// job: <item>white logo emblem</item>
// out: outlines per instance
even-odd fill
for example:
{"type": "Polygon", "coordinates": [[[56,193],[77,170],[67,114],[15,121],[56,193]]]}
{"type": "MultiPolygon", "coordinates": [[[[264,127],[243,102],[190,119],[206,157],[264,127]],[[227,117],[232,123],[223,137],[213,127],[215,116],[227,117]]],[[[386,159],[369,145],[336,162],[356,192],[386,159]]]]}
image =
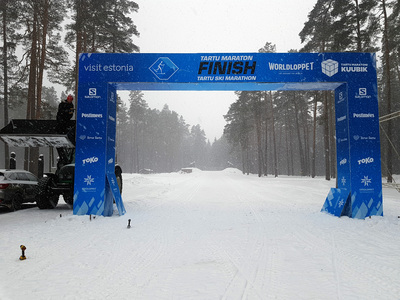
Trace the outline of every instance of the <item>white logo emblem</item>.
{"type": "Polygon", "coordinates": [[[89,157],[91,158],[87,158],[82,160],[84,166],[86,163],[91,163],[89,164],[93,163],[98,162],[98,157],[89,157]]]}
{"type": "Polygon", "coordinates": [[[338,62],[331,59],[330,59],[323,61],[321,64],[322,68],[322,72],[328,76],[331,77],[337,73],[338,73],[338,66],[339,66],[338,62]]]}
{"type": "Polygon", "coordinates": [[[359,160],[358,161],[359,166],[361,164],[367,164],[372,163],[374,162],[374,158],[370,157],[366,157],[368,158],[364,158],[359,160]]]}
{"type": "Polygon", "coordinates": [[[167,57],[160,57],[151,65],[149,69],[158,79],[163,80],[168,80],[174,73],[178,71],[179,68],[167,57]]]}
{"type": "Polygon", "coordinates": [[[92,96],[96,96],[97,92],[97,89],[95,88],[89,88],[89,95],[92,96]]]}
{"type": "Polygon", "coordinates": [[[366,96],[367,94],[367,89],[365,88],[359,88],[359,95],[362,96],[366,96]]]}

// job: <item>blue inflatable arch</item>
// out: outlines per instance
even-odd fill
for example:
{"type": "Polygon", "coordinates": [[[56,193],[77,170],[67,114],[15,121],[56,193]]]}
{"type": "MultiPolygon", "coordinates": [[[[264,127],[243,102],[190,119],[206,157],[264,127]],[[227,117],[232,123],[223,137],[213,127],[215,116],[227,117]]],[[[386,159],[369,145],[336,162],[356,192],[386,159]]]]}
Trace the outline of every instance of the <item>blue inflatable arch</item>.
{"type": "Polygon", "coordinates": [[[80,55],[77,118],[75,183],[74,190],[74,214],[78,215],[91,214],[109,216],[113,215],[113,200],[116,204],[120,215],[124,215],[125,211],[114,173],[115,156],[116,108],[116,90],[230,90],[234,91],[295,90],[335,90],[337,166],[338,187],[330,190],[321,210],[334,215],[363,219],[369,216],[383,216],[378,103],[375,53],[244,53],[180,54],[121,54],[87,53],[80,55]]]}

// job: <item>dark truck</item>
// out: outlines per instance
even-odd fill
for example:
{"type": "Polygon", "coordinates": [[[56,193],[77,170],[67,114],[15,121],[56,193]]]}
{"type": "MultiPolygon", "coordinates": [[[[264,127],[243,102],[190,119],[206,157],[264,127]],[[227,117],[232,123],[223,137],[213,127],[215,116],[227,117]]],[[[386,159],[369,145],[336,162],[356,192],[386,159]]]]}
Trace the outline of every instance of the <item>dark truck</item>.
{"type": "MultiPolygon", "coordinates": [[[[75,138],[74,134],[71,134],[71,130],[64,134],[56,133],[57,120],[36,120],[14,119],[9,122],[9,124],[0,130],[0,139],[11,147],[56,147],[59,156],[57,166],[55,173],[44,173],[43,177],[39,179],[36,191],[36,200],[37,206],[41,209],[49,209],[54,208],[58,205],[59,196],[62,195],[66,204],[73,205],[74,180],[75,164],[75,149],[74,144],[71,140],[75,138]]],[[[122,170],[120,166],[115,164],[115,173],[120,191],[122,194],[122,170]]],[[[68,128],[75,129],[75,121],[70,119],[68,128]]]]}

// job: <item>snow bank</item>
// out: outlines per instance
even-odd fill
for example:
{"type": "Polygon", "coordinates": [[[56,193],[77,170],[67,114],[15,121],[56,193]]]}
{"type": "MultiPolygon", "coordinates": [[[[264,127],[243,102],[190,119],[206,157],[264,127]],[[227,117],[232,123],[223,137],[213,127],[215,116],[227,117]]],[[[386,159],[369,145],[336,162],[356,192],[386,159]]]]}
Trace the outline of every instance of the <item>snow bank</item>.
{"type": "Polygon", "coordinates": [[[225,169],[221,172],[227,173],[242,174],[242,171],[236,168],[227,168],[225,169]]]}

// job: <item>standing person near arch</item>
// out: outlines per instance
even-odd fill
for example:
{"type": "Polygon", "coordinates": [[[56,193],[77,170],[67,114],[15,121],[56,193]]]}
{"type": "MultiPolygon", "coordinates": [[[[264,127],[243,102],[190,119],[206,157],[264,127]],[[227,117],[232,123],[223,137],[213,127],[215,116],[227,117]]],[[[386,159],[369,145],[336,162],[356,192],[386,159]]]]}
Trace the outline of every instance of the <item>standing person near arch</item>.
{"type": "Polygon", "coordinates": [[[71,119],[73,115],[74,110],[73,97],[70,93],[66,99],[61,102],[58,107],[58,110],[56,118],[57,122],[57,133],[66,133],[68,132],[70,128],[68,128],[69,122],[71,119]]]}
{"type": "Polygon", "coordinates": [[[67,97],[67,99],[61,102],[58,107],[58,110],[56,118],[57,122],[56,128],[56,132],[60,134],[67,134],[68,138],[75,147],[75,126],[69,123],[73,115],[74,111],[73,97],[70,93],[67,97]]]}

